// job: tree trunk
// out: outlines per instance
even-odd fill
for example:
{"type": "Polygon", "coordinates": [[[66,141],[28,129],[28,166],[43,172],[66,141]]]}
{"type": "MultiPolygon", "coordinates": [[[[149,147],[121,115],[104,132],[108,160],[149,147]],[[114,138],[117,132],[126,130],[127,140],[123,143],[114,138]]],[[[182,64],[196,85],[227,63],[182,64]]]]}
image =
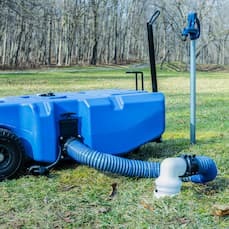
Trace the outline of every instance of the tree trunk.
{"type": "Polygon", "coordinates": [[[25,27],[24,24],[24,19],[22,18],[21,20],[21,24],[20,31],[17,42],[17,49],[15,55],[15,63],[14,61],[15,66],[18,66],[19,64],[19,52],[21,48],[22,38],[22,36],[24,32],[25,27]]]}
{"type": "Polygon", "coordinates": [[[49,44],[48,59],[48,64],[51,65],[52,59],[52,26],[53,22],[52,24],[52,19],[50,15],[49,30],[49,44]]]}
{"type": "MultiPolygon", "coordinates": [[[[97,37],[97,33],[96,29],[97,31],[97,27],[95,24],[94,29],[94,44],[92,53],[92,57],[90,62],[92,65],[96,65],[97,61],[97,54],[98,44],[97,37]]],[[[97,16],[93,17],[96,18],[93,20],[95,20],[94,22],[96,25],[97,21],[97,16]]]]}

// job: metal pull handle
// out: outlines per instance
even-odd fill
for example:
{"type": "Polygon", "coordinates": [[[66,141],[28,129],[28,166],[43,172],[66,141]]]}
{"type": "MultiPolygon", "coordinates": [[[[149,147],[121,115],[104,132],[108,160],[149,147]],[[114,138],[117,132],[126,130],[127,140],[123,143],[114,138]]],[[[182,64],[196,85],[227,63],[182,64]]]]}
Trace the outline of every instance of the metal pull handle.
{"type": "Polygon", "coordinates": [[[143,72],[139,71],[128,71],[125,73],[130,74],[135,74],[135,78],[136,90],[138,90],[138,75],[140,75],[141,79],[140,77],[141,81],[141,88],[143,92],[144,88],[144,77],[143,72]]]}
{"type": "Polygon", "coordinates": [[[154,46],[153,29],[153,24],[156,20],[160,14],[160,11],[158,10],[152,15],[151,19],[147,23],[148,40],[149,52],[150,66],[151,72],[151,76],[152,90],[153,92],[157,92],[158,91],[157,82],[156,70],[155,55],[154,46]]]}
{"type": "Polygon", "coordinates": [[[148,23],[152,25],[156,20],[160,14],[160,11],[159,10],[155,11],[155,12],[152,16],[148,23]]]}

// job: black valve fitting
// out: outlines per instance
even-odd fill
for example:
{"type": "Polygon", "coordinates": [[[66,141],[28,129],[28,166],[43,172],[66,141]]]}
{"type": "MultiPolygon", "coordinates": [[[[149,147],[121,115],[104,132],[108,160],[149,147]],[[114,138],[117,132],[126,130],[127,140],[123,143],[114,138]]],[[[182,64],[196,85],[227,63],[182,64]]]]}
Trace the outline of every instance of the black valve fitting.
{"type": "Polygon", "coordinates": [[[186,161],[187,168],[185,174],[181,177],[186,177],[194,175],[198,173],[199,169],[198,161],[197,160],[196,155],[184,155],[180,156],[186,161]]]}

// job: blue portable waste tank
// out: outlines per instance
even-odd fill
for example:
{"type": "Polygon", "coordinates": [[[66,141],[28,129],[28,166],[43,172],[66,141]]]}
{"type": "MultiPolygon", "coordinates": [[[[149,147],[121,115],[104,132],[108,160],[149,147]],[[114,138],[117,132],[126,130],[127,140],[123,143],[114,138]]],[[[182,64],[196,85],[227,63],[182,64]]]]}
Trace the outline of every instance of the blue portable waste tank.
{"type": "Polygon", "coordinates": [[[165,106],[164,95],[158,92],[154,93],[143,91],[106,89],[108,90],[96,90],[77,92],[55,93],[57,94],[50,93],[38,95],[32,95],[8,97],[0,99],[0,128],[5,128],[10,130],[21,139],[27,156],[35,161],[42,162],[54,162],[57,157],[60,145],[60,139],[74,137],[79,138],[84,144],[93,149],[101,152],[118,155],[129,152],[134,149],[147,142],[152,141],[160,137],[164,131],[165,127],[165,106]]]}

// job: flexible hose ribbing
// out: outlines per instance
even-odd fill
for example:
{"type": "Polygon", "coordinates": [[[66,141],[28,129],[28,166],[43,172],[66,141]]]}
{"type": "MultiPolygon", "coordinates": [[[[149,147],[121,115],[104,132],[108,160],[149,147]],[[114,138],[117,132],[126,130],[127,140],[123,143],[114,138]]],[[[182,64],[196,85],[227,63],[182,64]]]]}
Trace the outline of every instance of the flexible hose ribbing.
{"type": "Polygon", "coordinates": [[[133,160],[119,157],[109,154],[102,153],[89,148],[83,144],[76,140],[71,140],[66,143],[66,150],[68,155],[79,163],[87,165],[102,171],[106,171],[126,176],[135,177],[155,178],[159,176],[160,167],[160,163],[156,162],[148,162],[137,160],[133,160]]]}
{"type": "MultiPolygon", "coordinates": [[[[71,139],[66,142],[65,147],[67,154],[72,158],[79,163],[84,164],[99,170],[104,171],[110,172],[126,176],[135,177],[153,178],[157,178],[160,174],[160,162],[149,162],[137,160],[134,160],[123,158],[109,154],[99,152],[88,147],[82,143],[75,139],[71,139]]],[[[217,170],[215,162],[212,159],[205,156],[195,156],[198,163],[198,173],[189,177],[182,178],[183,181],[191,181],[195,183],[205,183],[211,181],[215,178],[217,174],[217,170]]]]}

